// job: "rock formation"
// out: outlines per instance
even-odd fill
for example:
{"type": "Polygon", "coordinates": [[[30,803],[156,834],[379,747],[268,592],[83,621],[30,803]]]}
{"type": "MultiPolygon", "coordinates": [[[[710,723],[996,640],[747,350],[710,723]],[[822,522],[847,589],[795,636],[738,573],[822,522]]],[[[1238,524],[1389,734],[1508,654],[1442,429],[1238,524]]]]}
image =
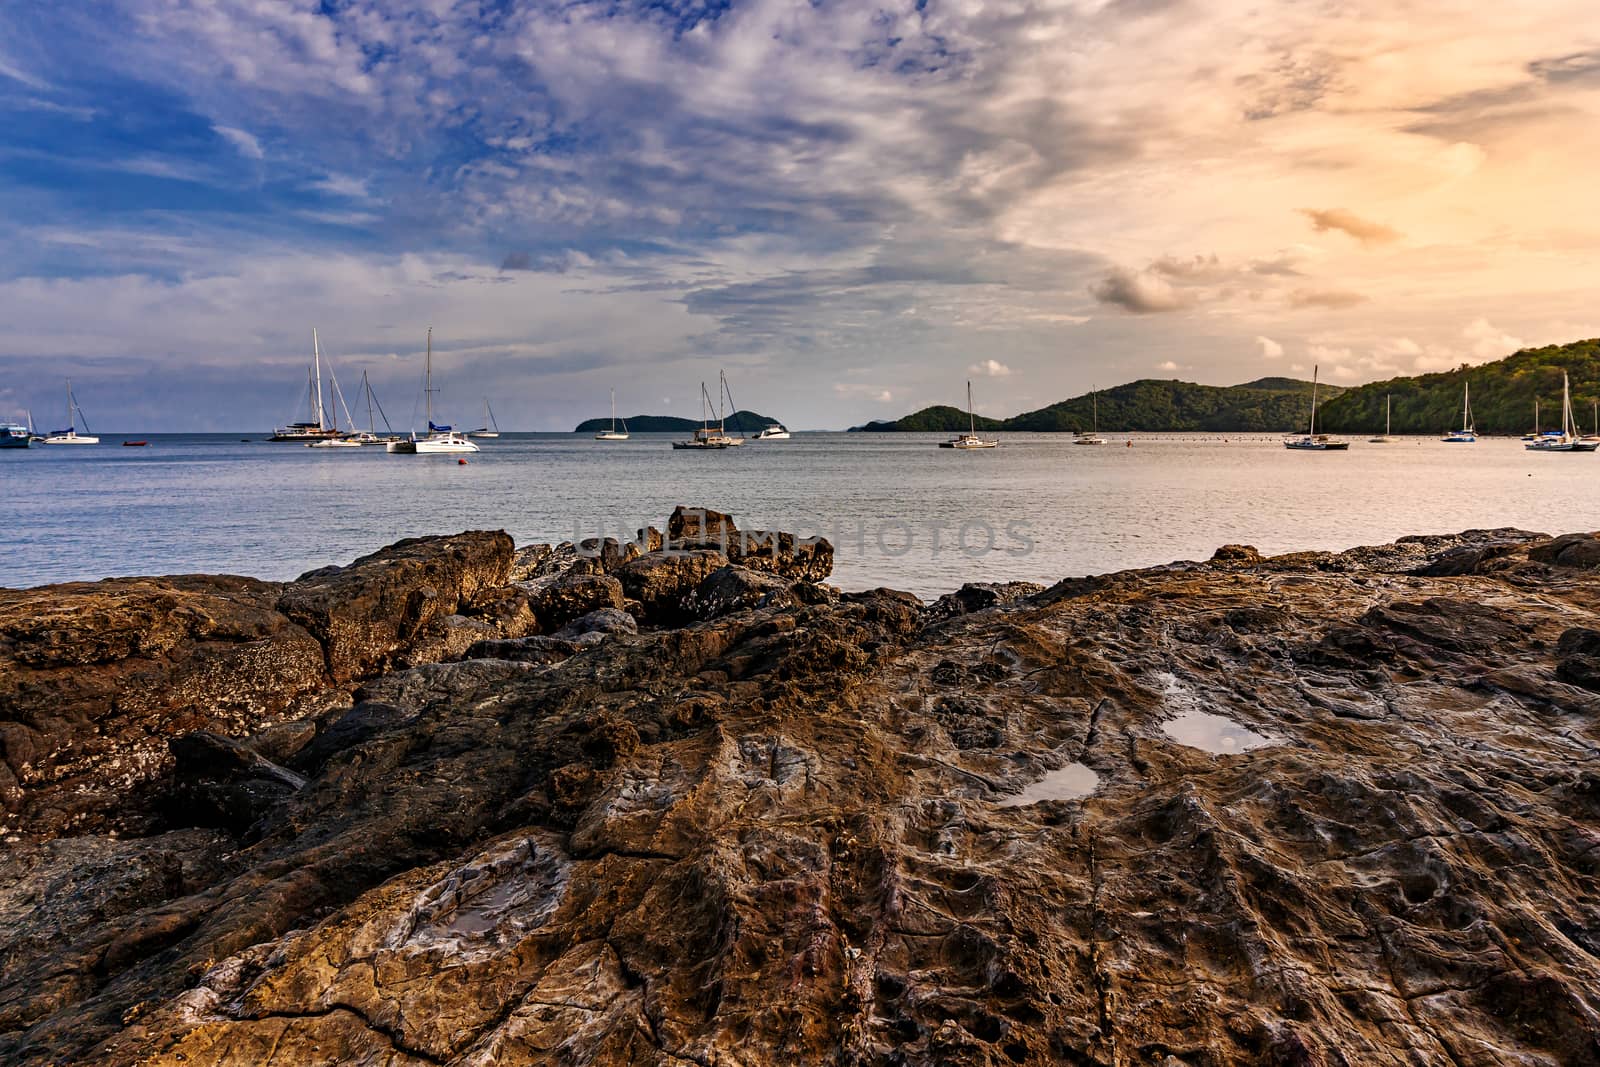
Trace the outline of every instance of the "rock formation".
{"type": "Polygon", "coordinates": [[[1600,575],[1600,539],[1485,530],[1352,551],[1268,557],[1235,545],[1207,561],[1037,585],[970,585],[931,605],[888,589],[846,594],[822,584],[832,548],[769,537],[789,558],[732,547],[732,518],[675,516],[660,543],[513,550],[498,534],[408,543],[296,589],[232,579],[147,579],[0,593],[8,836],[0,864],[0,1061],[22,1064],[1031,1064],[1600,1064],[1600,575]],[[293,669],[183,685],[207,657],[264,655],[293,669]],[[69,780],[103,798],[75,822],[56,799],[69,780]],[[440,626],[483,635],[464,648],[426,638],[440,626]],[[118,761],[140,752],[138,789],[118,761]]]}

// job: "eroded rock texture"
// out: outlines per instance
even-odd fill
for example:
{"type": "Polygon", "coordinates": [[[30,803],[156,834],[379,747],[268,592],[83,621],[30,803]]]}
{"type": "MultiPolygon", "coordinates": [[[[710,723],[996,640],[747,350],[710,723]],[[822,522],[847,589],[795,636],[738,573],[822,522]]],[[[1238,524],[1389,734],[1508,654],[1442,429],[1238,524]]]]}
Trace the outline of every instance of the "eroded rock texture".
{"type": "Polygon", "coordinates": [[[363,683],[351,707],[249,745],[267,765],[213,737],[183,746],[186,768],[272,784],[250,824],[186,829],[173,817],[153,836],[25,842],[0,864],[0,1060],[28,1064],[784,1064],[1583,1064],[1600,1062],[1600,651],[1600,542],[1488,530],[1367,549],[1264,559],[1237,545],[1210,561],[1036,586],[972,586],[933,606],[890,590],[850,595],[798,580],[786,589],[718,567],[651,610],[629,595],[635,634],[606,606],[595,627],[484,642],[470,658],[394,671],[363,683]],[[1264,742],[1217,753],[1179,743],[1171,732],[1211,714],[1264,742]],[[1089,795],[1018,804],[1074,763],[1099,775],[1089,795]]]}

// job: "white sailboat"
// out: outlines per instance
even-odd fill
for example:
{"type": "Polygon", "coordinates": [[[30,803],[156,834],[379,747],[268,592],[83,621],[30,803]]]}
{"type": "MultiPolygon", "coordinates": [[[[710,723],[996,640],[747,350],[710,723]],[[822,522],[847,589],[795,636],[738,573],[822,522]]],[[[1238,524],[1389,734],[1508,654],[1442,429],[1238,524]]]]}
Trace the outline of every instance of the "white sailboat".
{"type": "Polygon", "coordinates": [[[732,436],[726,433],[722,402],[725,394],[731,400],[731,392],[727,385],[725,374],[719,371],[719,396],[717,406],[718,423],[713,430],[709,421],[710,402],[705,383],[701,383],[702,401],[702,427],[694,431],[690,439],[672,442],[672,448],[679,450],[719,450],[742,445],[745,438],[732,436]]]}
{"type": "Polygon", "coordinates": [[[1470,383],[1464,383],[1463,426],[1460,431],[1452,430],[1446,432],[1442,438],[1444,443],[1476,443],[1477,437],[1470,410],[1470,383]]]}
{"type": "Polygon", "coordinates": [[[1369,443],[1394,443],[1397,439],[1391,435],[1391,395],[1386,394],[1386,422],[1384,434],[1368,438],[1369,443]]]}
{"type": "Polygon", "coordinates": [[[389,442],[386,447],[388,452],[399,454],[453,454],[476,453],[481,450],[464,434],[447,425],[436,425],[432,419],[432,394],[436,391],[431,384],[431,327],[428,327],[424,385],[425,408],[428,431],[426,436],[419,438],[413,429],[409,439],[389,442]]]}
{"type": "MultiPolygon", "coordinates": [[[[41,443],[47,445],[91,445],[101,443],[99,438],[88,433],[78,434],[76,428],[76,423],[83,413],[76,404],[72,391],[70,379],[66,381],[67,429],[56,431],[44,437],[41,443]]],[[[85,418],[85,431],[89,429],[85,418]]]]}
{"type": "Polygon", "coordinates": [[[969,431],[943,442],[939,442],[939,447],[963,450],[991,449],[998,447],[998,441],[986,440],[980,437],[975,431],[975,414],[972,401],[971,383],[969,379],[967,383],[969,422],[969,431]]]}
{"type": "Polygon", "coordinates": [[[371,386],[367,372],[363,372],[362,387],[366,397],[369,424],[368,430],[357,433],[350,439],[361,445],[384,445],[402,440],[398,435],[394,434],[380,403],[376,402],[374,390],[371,386]],[[375,403],[379,415],[385,419],[386,435],[376,435],[373,413],[375,403]]]}
{"type": "Polygon", "coordinates": [[[283,427],[276,428],[268,440],[277,442],[288,441],[304,442],[337,437],[342,435],[335,425],[330,423],[328,410],[324,402],[321,373],[320,346],[317,330],[313,327],[313,361],[308,370],[307,402],[309,409],[309,420],[290,423],[283,427]]]}
{"type": "Polygon", "coordinates": [[[499,431],[487,398],[485,398],[485,426],[469,432],[469,437],[483,439],[497,439],[500,435],[499,431]]]}
{"type": "Polygon", "coordinates": [[[1286,437],[1283,442],[1285,447],[1292,450],[1313,451],[1339,451],[1348,450],[1349,443],[1326,434],[1316,434],[1315,425],[1319,367],[1314,364],[1313,389],[1310,419],[1308,431],[1305,435],[1286,437]]]}
{"type": "Polygon", "coordinates": [[[1571,406],[1568,377],[1564,371],[1563,378],[1563,399],[1562,428],[1558,431],[1549,431],[1537,435],[1535,439],[1525,444],[1525,449],[1530,451],[1571,453],[1592,452],[1600,448],[1600,440],[1587,440],[1579,436],[1571,406]]]}
{"type": "Polygon", "coordinates": [[[1092,410],[1092,431],[1087,434],[1079,433],[1075,435],[1074,444],[1079,445],[1106,445],[1106,440],[1098,435],[1097,390],[1091,390],[1092,410]]]}
{"type": "Polygon", "coordinates": [[[354,428],[354,420],[338,384],[330,359],[329,370],[329,383],[333,401],[330,407],[329,431],[336,435],[306,442],[306,447],[323,449],[340,448],[360,448],[362,443],[350,430],[354,428]],[[347,429],[341,430],[338,423],[338,411],[343,408],[347,429]]]}
{"type": "Polygon", "coordinates": [[[617,431],[617,422],[615,400],[615,392],[613,388],[610,392],[611,408],[611,426],[609,430],[601,431],[594,434],[594,439],[604,441],[618,441],[627,440],[630,436],[624,419],[622,431],[617,431]]]}

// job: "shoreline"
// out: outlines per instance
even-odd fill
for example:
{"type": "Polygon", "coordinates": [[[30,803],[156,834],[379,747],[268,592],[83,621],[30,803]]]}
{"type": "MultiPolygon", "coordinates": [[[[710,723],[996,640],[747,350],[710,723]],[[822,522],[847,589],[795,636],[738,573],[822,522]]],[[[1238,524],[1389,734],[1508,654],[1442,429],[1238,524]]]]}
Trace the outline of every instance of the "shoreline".
{"type": "Polygon", "coordinates": [[[442,1063],[487,1056],[518,1063],[559,1044],[598,1062],[700,1060],[735,1052],[749,1065],[899,1052],[909,1062],[1108,1061],[1151,1044],[1233,1062],[1526,1056],[1570,1063],[1594,1047],[1600,912],[1586,893],[1600,829],[1600,538],[1494,529],[1271,557],[1234,544],[1205,559],[1039,584],[969,584],[938,598],[831,588],[832,544],[742,528],[715,510],[682,509],[636,544],[516,546],[500,531],[412,539],[286,584],[204,574],[0,591],[4,852],[0,868],[0,1057],[15,1063],[225,1062],[274,1049],[308,1065],[381,1054],[442,1063]]]}

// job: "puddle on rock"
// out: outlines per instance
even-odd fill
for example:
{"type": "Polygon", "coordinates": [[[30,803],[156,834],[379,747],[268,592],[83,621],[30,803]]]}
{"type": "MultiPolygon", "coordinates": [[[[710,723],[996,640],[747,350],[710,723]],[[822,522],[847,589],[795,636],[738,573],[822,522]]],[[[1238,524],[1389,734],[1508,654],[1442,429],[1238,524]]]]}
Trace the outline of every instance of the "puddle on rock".
{"type": "Polygon", "coordinates": [[[1099,783],[1099,775],[1087,766],[1074,762],[1047,773],[1040,780],[1029,785],[1019,794],[1007,797],[998,803],[998,807],[1016,807],[1025,806],[1047,800],[1063,800],[1080,798],[1094,792],[1099,783]]]}
{"type": "Polygon", "coordinates": [[[1275,742],[1223,716],[1199,711],[1187,711],[1161,724],[1162,729],[1173,741],[1214,754],[1234,754],[1252,749],[1273,745],[1275,742]]]}

